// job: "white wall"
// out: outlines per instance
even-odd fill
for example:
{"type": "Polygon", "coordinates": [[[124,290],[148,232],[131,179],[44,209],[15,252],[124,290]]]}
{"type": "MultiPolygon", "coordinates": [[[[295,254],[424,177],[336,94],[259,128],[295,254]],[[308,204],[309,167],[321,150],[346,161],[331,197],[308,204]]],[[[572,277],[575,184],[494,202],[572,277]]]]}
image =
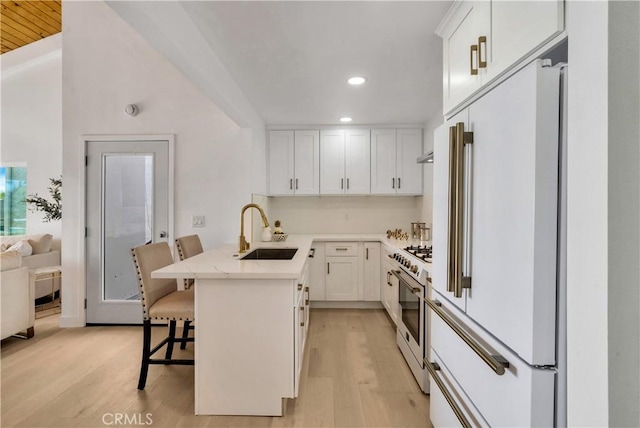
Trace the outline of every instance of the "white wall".
{"type": "MultiPolygon", "coordinates": [[[[1,83],[2,125],[0,145],[0,163],[27,167],[27,192],[49,198],[50,178],[58,178],[62,173],[62,65],[61,48],[62,36],[58,34],[1,55],[2,77],[1,83]]],[[[50,233],[59,238],[62,232],[62,223],[58,221],[45,223],[41,212],[33,213],[27,209],[27,233],[50,233]]]]}
{"type": "MultiPolygon", "coordinates": [[[[423,163],[423,177],[424,181],[423,186],[424,191],[421,200],[421,212],[420,217],[422,221],[426,222],[430,228],[432,224],[433,204],[433,163],[423,163]]],[[[426,122],[424,126],[424,140],[423,145],[425,154],[433,150],[434,144],[434,131],[444,123],[442,111],[440,111],[426,122]]]]}
{"type": "Polygon", "coordinates": [[[65,282],[61,326],[78,326],[84,324],[85,266],[84,245],[84,150],[82,136],[89,134],[175,134],[175,236],[193,233],[200,233],[205,249],[237,240],[239,216],[240,207],[251,200],[252,180],[252,132],[241,128],[228,117],[190,81],[104,3],[96,2],[65,2],[63,25],[63,146],[64,194],[65,218],[63,224],[63,267],[65,282]],[[130,103],[138,104],[140,111],[136,117],[124,116],[124,106],[130,103]],[[206,227],[191,228],[191,215],[204,215],[206,227]]]}
{"type": "Polygon", "coordinates": [[[640,305],[640,266],[637,262],[640,258],[640,45],[640,2],[609,2],[608,85],[608,160],[609,264],[608,278],[609,370],[609,426],[622,427],[640,427],[640,305]]]}
{"type": "Polygon", "coordinates": [[[568,180],[568,264],[567,268],[568,364],[568,426],[640,426],[639,295],[640,280],[638,270],[640,238],[638,219],[640,202],[639,177],[640,164],[639,99],[638,76],[640,72],[637,2],[570,2],[567,6],[567,29],[569,33],[568,180]]]}
{"type": "Polygon", "coordinates": [[[281,220],[283,230],[288,233],[375,233],[384,234],[389,229],[400,228],[409,232],[411,223],[420,220],[420,197],[366,196],[347,197],[331,196],[314,197],[309,195],[304,197],[269,197],[269,219],[272,224],[276,220],[281,220]]]}

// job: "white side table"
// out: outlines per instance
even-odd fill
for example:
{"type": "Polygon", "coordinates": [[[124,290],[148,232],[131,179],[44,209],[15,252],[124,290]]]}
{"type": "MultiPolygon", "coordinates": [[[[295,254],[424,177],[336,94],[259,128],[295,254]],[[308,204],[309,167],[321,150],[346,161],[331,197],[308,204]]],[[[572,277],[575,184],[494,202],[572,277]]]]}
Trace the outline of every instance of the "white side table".
{"type": "Polygon", "coordinates": [[[61,304],[62,271],[61,266],[48,266],[30,270],[30,279],[34,284],[34,288],[36,282],[43,281],[50,281],[51,287],[51,302],[36,306],[36,311],[41,311],[60,308],[61,304]],[[60,298],[56,303],[55,294],[56,288],[55,290],[56,279],[60,279],[60,298]]]}

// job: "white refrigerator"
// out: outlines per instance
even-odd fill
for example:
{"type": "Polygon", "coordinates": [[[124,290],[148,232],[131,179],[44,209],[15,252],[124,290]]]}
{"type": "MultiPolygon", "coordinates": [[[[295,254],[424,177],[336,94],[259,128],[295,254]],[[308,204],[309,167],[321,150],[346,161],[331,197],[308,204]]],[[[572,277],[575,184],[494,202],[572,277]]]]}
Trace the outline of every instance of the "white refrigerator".
{"type": "Polygon", "coordinates": [[[431,388],[431,419],[436,428],[451,426],[561,426],[566,424],[564,413],[566,400],[564,270],[563,95],[562,83],[565,69],[537,59],[501,83],[437,129],[434,136],[433,290],[431,298],[426,301],[432,325],[429,371],[436,388],[431,388]]]}

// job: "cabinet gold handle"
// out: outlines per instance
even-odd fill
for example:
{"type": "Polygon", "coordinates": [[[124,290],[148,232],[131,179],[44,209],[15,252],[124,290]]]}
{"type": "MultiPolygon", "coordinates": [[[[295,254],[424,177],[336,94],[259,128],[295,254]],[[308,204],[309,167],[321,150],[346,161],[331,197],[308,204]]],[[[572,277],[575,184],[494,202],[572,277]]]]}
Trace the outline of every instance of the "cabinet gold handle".
{"type": "Polygon", "coordinates": [[[487,63],[486,59],[487,51],[486,46],[487,40],[486,36],[480,36],[478,39],[478,68],[485,68],[487,67],[487,63]],[[484,45],[484,53],[485,59],[483,62],[483,43],[484,45]]]}
{"type": "Polygon", "coordinates": [[[437,371],[441,370],[440,366],[436,363],[431,363],[425,357],[424,362],[425,366],[434,381],[442,393],[455,415],[458,419],[462,427],[467,428],[471,428],[472,426],[468,421],[463,413],[447,389],[444,383],[440,378],[437,373],[437,371]]]}
{"type": "Polygon", "coordinates": [[[366,248],[366,260],[370,259],[369,258],[369,248],[366,248]]]}
{"type": "Polygon", "coordinates": [[[304,321],[303,323],[302,321],[300,324],[301,327],[304,327],[305,325],[304,321]]]}
{"type": "Polygon", "coordinates": [[[305,292],[309,293],[309,288],[310,290],[309,286],[306,286],[305,288],[305,292]]]}
{"type": "Polygon", "coordinates": [[[298,291],[302,290],[303,286],[304,285],[299,283],[298,286],[298,291]]]}
{"type": "Polygon", "coordinates": [[[330,274],[330,263],[327,263],[327,274],[330,274]]]}
{"type": "Polygon", "coordinates": [[[304,311],[304,306],[300,307],[300,310],[303,311],[304,311]]]}
{"type": "Polygon", "coordinates": [[[477,75],[478,73],[478,69],[474,67],[474,52],[477,56],[478,49],[478,45],[471,45],[470,48],[470,74],[473,75],[477,75]]]}
{"type": "Polygon", "coordinates": [[[305,301],[305,306],[309,306],[309,301],[307,298],[305,301]]]}

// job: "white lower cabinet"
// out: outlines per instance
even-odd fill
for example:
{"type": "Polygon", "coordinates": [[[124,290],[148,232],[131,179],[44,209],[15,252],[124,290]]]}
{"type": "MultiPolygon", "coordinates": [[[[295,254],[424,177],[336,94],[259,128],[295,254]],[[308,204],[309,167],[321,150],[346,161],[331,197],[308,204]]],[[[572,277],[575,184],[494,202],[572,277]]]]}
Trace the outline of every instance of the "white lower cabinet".
{"type": "Polygon", "coordinates": [[[304,269],[303,274],[297,285],[297,294],[296,303],[294,307],[294,330],[295,334],[294,355],[294,362],[295,366],[294,377],[294,394],[298,397],[299,386],[304,358],[304,352],[309,322],[309,304],[310,282],[310,267],[309,262],[304,269]]]}
{"type": "Polygon", "coordinates": [[[315,241],[312,243],[313,257],[310,258],[310,300],[315,301],[326,301],[326,275],[325,252],[325,243],[315,241]]]}
{"type": "Polygon", "coordinates": [[[396,325],[398,324],[399,304],[399,282],[396,276],[392,274],[393,267],[388,256],[394,252],[384,247],[382,252],[381,287],[380,293],[381,295],[381,300],[389,316],[396,325]]]}
{"type": "Polygon", "coordinates": [[[351,301],[358,300],[358,256],[331,256],[326,258],[326,266],[327,270],[326,279],[326,301],[351,301]]]}
{"type": "Polygon", "coordinates": [[[363,270],[364,300],[367,301],[381,301],[380,284],[380,261],[381,263],[380,251],[381,247],[379,242],[365,242],[363,247],[364,251],[363,270]]]}

